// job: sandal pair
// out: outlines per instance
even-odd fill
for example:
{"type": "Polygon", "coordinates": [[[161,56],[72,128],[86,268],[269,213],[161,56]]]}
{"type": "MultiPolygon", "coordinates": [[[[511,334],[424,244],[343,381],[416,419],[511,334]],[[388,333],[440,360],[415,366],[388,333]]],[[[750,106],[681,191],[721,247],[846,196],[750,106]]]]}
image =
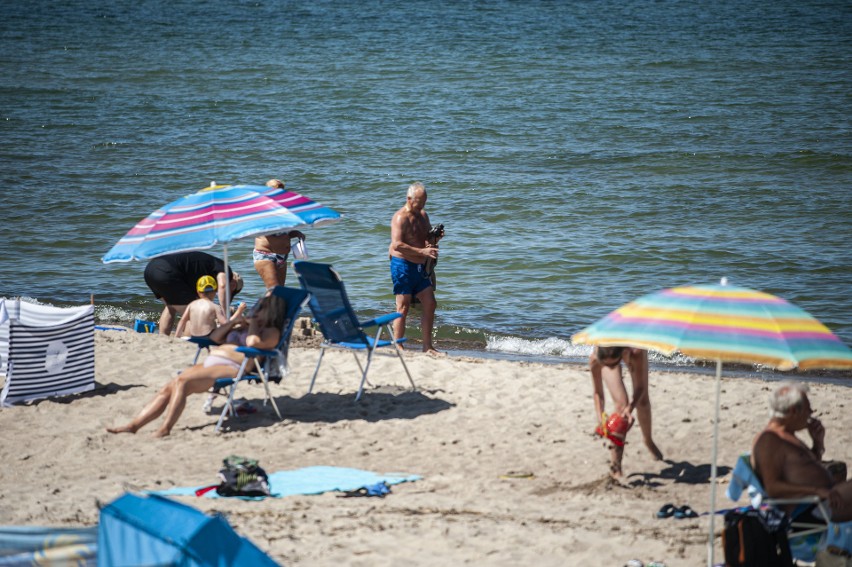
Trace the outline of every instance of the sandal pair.
{"type": "Polygon", "coordinates": [[[698,514],[688,505],[684,505],[680,507],[677,507],[670,503],[663,505],[657,513],[657,518],[664,519],[672,516],[677,519],[694,518],[698,517],[698,514]]]}

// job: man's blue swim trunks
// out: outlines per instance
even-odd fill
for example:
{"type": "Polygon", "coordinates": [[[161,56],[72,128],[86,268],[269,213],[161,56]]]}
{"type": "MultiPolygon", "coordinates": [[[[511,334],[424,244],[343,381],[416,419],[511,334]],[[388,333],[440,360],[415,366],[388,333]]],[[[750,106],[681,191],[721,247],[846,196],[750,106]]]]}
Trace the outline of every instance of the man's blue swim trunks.
{"type": "Polygon", "coordinates": [[[430,278],[426,274],[424,264],[417,264],[398,257],[390,257],[390,268],[391,276],[393,283],[393,290],[395,295],[403,294],[415,296],[432,285],[430,278]]]}

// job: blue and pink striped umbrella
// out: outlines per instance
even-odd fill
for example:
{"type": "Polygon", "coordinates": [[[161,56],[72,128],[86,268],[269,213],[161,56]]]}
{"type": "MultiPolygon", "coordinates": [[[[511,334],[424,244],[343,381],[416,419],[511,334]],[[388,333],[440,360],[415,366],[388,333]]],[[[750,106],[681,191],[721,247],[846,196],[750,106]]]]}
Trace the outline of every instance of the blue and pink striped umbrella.
{"type": "MultiPolygon", "coordinates": [[[[225,273],[228,273],[227,243],[243,238],[265,235],[333,222],[342,218],[339,213],[295,192],[255,185],[212,186],[167,204],[138,223],[101,258],[104,263],[144,260],[174,253],[209,249],[222,244],[225,273]]],[[[226,299],[224,309],[228,309],[230,301],[230,289],[226,286],[226,299]]]]}
{"type": "MultiPolygon", "coordinates": [[[[824,325],[804,310],[776,296],[746,288],[729,286],[724,279],[720,285],[688,286],[668,289],[642,297],[625,305],[572,336],[573,343],[606,346],[627,346],[658,351],[668,356],[678,352],[699,359],[716,361],[716,391],[711,473],[710,510],[715,511],[721,371],[722,362],[758,363],[784,370],[821,368],[852,369],[852,351],[824,325]]],[[[709,515],[708,566],[714,565],[714,530],[715,512],[709,515]]]]}
{"type": "Polygon", "coordinates": [[[172,253],[209,249],[221,244],[226,246],[229,242],[243,238],[269,234],[332,222],[340,219],[339,213],[295,192],[261,186],[239,185],[235,186],[214,186],[174,201],[157,210],[137,224],[102,257],[104,263],[149,259],[172,253]]]}

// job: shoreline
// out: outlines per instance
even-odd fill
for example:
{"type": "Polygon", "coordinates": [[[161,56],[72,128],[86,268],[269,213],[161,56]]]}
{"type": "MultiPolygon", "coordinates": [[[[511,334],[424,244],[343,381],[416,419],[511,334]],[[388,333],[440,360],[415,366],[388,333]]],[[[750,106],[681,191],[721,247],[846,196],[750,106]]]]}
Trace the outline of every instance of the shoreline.
{"type": "MultiPolygon", "coordinates": [[[[436,347],[451,356],[553,365],[567,364],[587,368],[588,356],[572,357],[491,350],[481,343],[474,341],[451,339],[436,339],[436,347]]],[[[841,386],[852,387],[852,370],[834,370],[780,371],[769,368],[758,368],[745,364],[723,363],[722,376],[759,379],[767,381],[800,380],[806,382],[834,384],[841,386]]],[[[684,362],[669,364],[657,362],[652,359],[649,364],[649,372],[676,373],[691,373],[707,375],[715,375],[715,364],[707,361],[695,361],[691,364],[684,362]]],[[[319,333],[311,328],[311,321],[309,317],[301,316],[291,338],[291,346],[302,348],[318,348],[322,339],[319,333]]],[[[408,338],[405,343],[408,351],[419,352],[421,341],[416,338],[408,338]]],[[[113,326],[134,333],[133,329],[117,323],[113,326]]]]}
{"type": "MultiPolygon", "coordinates": [[[[434,340],[439,350],[455,355],[479,358],[548,364],[572,364],[586,366],[588,358],[587,353],[574,356],[490,349],[488,340],[462,339],[438,334],[434,340]]],[[[852,385],[852,370],[816,370],[800,371],[796,369],[782,372],[774,369],[743,364],[723,363],[722,376],[750,377],[770,381],[776,381],[788,379],[846,385],[846,380],[852,385]]],[[[652,352],[649,367],[652,372],[693,372],[701,374],[715,374],[715,364],[707,361],[691,361],[685,358],[669,359],[652,352]]],[[[96,303],[96,326],[121,328],[133,333],[132,324],[125,321],[126,317],[116,318],[116,309],[128,315],[122,308],[106,303],[96,303]],[[106,312],[101,315],[97,315],[98,305],[106,312]]],[[[319,347],[320,338],[308,339],[294,331],[291,345],[319,347]]],[[[420,349],[419,328],[406,328],[407,344],[420,349]]],[[[522,342],[536,343],[548,341],[549,339],[506,336],[500,339],[515,339],[522,342]]],[[[43,303],[58,306],[72,306],[77,304],[65,304],[61,302],[43,303]]],[[[303,314],[298,318],[310,321],[310,317],[303,314]]],[[[15,299],[42,301],[19,296],[15,299]]],[[[568,339],[557,339],[569,343],[568,339]]],[[[156,322],[156,318],[147,320],[156,322]]]]}

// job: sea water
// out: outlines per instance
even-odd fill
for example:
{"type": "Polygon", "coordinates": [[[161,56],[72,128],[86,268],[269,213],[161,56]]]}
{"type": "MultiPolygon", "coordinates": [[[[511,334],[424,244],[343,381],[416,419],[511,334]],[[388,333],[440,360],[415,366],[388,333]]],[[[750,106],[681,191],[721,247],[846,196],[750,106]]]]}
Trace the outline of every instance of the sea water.
{"type": "MultiPolygon", "coordinates": [[[[103,265],[100,257],[137,222],[165,203],[215,183],[263,183],[272,177],[345,215],[339,224],[305,230],[312,260],[332,263],[343,277],[356,309],[365,316],[394,310],[387,256],[390,217],[403,204],[408,183],[425,182],[431,221],[447,226],[437,270],[437,344],[579,361],[589,350],[572,344],[569,336],[632,299],[667,287],[728,281],[781,296],[814,314],[848,344],[852,342],[852,233],[849,209],[852,202],[852,3],[840,1],[717,2],[405,1],[348,2],[147,0],[131,3],[69,2],[3,2],[0,10],[0,294],[60,305],[88,302],[93,294],[98,322],[131,325],[136,318],[156,320],[162,307],[143,283],[144,262],[103,265]]],[[[252,267],[251,238],[228,244],[228,261],[247,278],[242,298],[252,299],[263,291],[252,267]]],[[[407,333],[418,334],[416,310],[407,333]]]]}

